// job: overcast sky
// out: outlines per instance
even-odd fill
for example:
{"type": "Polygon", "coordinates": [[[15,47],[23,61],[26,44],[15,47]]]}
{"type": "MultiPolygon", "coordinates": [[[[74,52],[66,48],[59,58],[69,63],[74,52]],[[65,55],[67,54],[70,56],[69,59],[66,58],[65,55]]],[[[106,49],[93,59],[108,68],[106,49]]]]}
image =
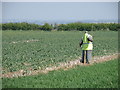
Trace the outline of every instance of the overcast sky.
{"type": "Polygon", "coordinates": [[[106,20],[113,19],[117,20],[118,18],[118,3],[116,2],[3,2],[2,5],[2,11],[3,17],[2,17],[4,21],[9,19],[24,20],[101,20],[99,19],[106,20]]]}

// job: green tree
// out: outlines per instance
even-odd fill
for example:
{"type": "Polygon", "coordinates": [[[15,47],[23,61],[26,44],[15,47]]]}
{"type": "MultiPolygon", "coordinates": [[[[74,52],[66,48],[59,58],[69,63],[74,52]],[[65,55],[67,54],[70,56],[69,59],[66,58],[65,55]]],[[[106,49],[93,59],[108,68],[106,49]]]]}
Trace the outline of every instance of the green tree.
{"type": "Polygon", "coordinates": [[[42,26],[42,30],[49,31],[53,30],[52,29],[52,26],[47,23],[46,23],[42,26]]]}

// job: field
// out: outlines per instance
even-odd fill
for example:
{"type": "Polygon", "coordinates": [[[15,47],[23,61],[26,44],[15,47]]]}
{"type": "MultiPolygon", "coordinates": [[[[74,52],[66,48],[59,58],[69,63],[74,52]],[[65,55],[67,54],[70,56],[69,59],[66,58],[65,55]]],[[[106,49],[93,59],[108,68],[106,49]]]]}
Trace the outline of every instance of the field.
{"type": "Polygon", "coordinates": [[[54,71],[44,75],[44,74],[42,75],[32,76],[16,78],[8,79],[4,79],[3,82],[3,88],[9,87],[12,88],[44,88],[117,88],[118,86],[118,70],[117,66],[118,64],[118,60],[112,60],[114,61],[109,61],[105,63],[97,64],[93,66],[86,66],[88,67],[81,66],[77,66],[76,68],[68,70],[69,71],[58,70],[60,71],[54,71]],[[112,65],[112,69],[111,67],[112,65]]]}
{"type": "MultiPolygon", "coordinates": [[[[77,31],[62,31],[58,32],[54,31],[50,32],[38,31],[3,31],[2,34],[3,35],[2,40],[2,62],[3,74],[20,70],[25,70],[23,71],[29,72],[29,70],[35,70],[44,69],[45,67],[52,66],[56,66],[61,62],[66,62],[72,60],[78,59],[81,55],[81,49],[79,46],[79,41],[83,34],[83,32],[77,31]]],[[[117,84],[114,82],[117,82],[117,60],[113,60],[115,61],[110,61],[105,63],[93,66],[84,67],[78,66],[74,69],[73,69],[66,71],[61,71],[63,70],[51,72],[45,75],[31,76],[18,78],[8,79],[7,78],[3,79],[3,87],[112,87],[117,87],[117,84]],[[89,81],[86,81],[90,74],[91,77],[87,80],[89,81]],[[80,78],[78,77],[84,77],[79,80],[76,80],[80,78]],[[26,84],[23,84],[24,80],[26,81],[26,84]],[[28,82],[31,82],[30,86],[28,84],[28,82]],[[53,80],[54,83],[49,83],[53,80]],[[96,72],[98,68],[98,72],[96,74],[95,70],[96,72]],[[60,82],[62,82],[65,84],[60,84],[60,82]],[[104,76],[99,76],[100,74],[104,76]],[[92,71],[92,73],[89,72],[92,71]],[[51,79],[48,78],[51,77],[51,79]],[[84,84],[87,83],[86,85],[84,84]]],[[[118,32],[112,31],[91,31],[90,34],[93,35],[94,40],[93,44],[94,44],[93,56],[101,56],[113,54],[118,52],[118,32]]]]}

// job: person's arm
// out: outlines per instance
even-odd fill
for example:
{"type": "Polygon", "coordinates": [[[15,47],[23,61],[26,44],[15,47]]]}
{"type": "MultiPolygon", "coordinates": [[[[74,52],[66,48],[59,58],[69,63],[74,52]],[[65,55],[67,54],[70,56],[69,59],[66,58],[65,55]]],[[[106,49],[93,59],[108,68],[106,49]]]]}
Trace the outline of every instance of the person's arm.
{"type": "Polygon", "coordinates": [[[79,45],[81,47],[83,43],[83,39],[81,39],[79,45]]]}
{"type": "Polygon", "coordinates": [[[93,42],[93,38],[90,34],[88,37],[88,41],[89,41],[93,42]]]}

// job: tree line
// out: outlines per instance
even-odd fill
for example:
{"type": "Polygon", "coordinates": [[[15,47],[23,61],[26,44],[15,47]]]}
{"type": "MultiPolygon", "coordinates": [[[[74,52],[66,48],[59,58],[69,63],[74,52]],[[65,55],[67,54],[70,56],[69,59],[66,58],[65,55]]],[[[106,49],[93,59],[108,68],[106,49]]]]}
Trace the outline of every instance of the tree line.
{"type": "Polygon", "coordinates": [[[49,31],[53,30],[62,31],[71,31],[75,30],[80,31],[86,31],[84,30],[90,31],[103,30],[107,30],[118,31],[120,28],[120,24],[114,23],[80,23],[80,22],[65,24],[51,24],[45,23],[44,25],[32,24],[24,22],[20,23],[3,23],[2,26],[2,30],[38,30],[49,31]]]}
{"type": "Polygon", "coordinates": [[[2,30],[41,30],[48,31],[52,30],[52,26],[47,23],[43,24],[45,25],[32,24],[24,22],[20,23],[6,23],[2,24],[2,30]]]}

